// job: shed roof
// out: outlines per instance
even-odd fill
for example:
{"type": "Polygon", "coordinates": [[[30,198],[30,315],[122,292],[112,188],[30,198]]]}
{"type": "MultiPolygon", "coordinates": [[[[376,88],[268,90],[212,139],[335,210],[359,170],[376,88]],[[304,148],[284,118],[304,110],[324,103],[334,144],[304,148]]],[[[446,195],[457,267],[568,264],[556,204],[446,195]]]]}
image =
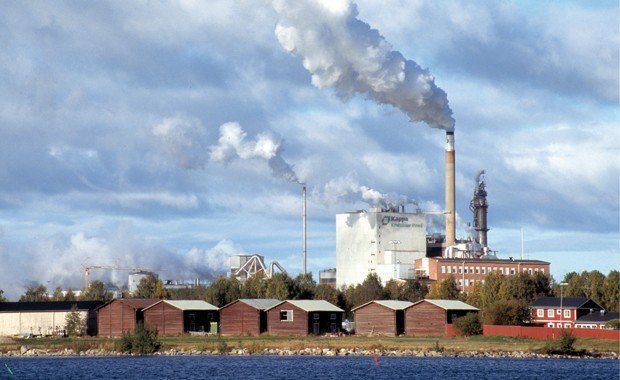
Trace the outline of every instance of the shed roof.
{"type": "Polygon", "coordinates": [[[238,302],[242,302],[256,309],[261,310],[265,310],[270,308],[276,305],[282,301],[275,299],[239,299],[232,302],[222,307],[220,310],[228,307],[238,302]]]}
{"type": "Polygon", "coordinates": [[[354,308],[353,307],[352,311],[359,309],[372,303],[375,303],[394,310],[403,310],[413,305],[413,303],[409,301],[393,300],[374,300],[354,308]]]}
{"type": "Polygon", "coordinates": [[[270,308],[271,309],[281,304],[285,303],[289,303],[307,312],[317,312],[321,311],[330,312],[343,312],[345,311],[336,306],[324,300],[287,300],[278,303],[270,308]]]}
{"type": "Polygon", "coordinates": [[[75,304],[78,310],[91,310],[103,304],[103,301],[50,301],[48,302],[0,302],[0,312],[17,312],[15,311],[24,312],[31,311],[35,312],[52,311],[70,311],[75,304]]]}
{"type": "Polygon", "coordinates": [[[114,299],[103,304],[96,308],[100,309],[115,301],[123,303],[128,305],[137,310],[141,310],[161,301],[162,300],[156,299],[114,299]]]}
{"type": "Polygon", "coordinates": [[[532,303],[531,307],[536,308],[558,308],[560,307],[568,309],[590,308],[599,310],[603,308],[595,302],[589,298],[585,297],[564,297],[560,298],[556,297],[540,297],[532,303]]]}
{"type": "Polygon", "coordinates": [[[412,306],[416,305],[422,302],[428,302],[443,309],[448,310],[465,310],[478,311],[480,310],[472,306],[461,301],[455,300],[431,299],[425,299],[417,302],[411,305],[412,306]]]}
{"type": "Polygon", "coordinates": [[[599,311],[595,311],[593,312],[582,316],[575,321],[575,323],[605,323],[611,320],[620,318],[620,313],[616,312],[607,312],[603,314],[599,311]]]}
{"type": "Polygon", "coordinates": [[[220,308],[204,301],[200,300],[163,300],[145,308],[144,310],[149,309],[163,302],[183,311],[188,310],[201,310],[216,311],[220,308]]]}

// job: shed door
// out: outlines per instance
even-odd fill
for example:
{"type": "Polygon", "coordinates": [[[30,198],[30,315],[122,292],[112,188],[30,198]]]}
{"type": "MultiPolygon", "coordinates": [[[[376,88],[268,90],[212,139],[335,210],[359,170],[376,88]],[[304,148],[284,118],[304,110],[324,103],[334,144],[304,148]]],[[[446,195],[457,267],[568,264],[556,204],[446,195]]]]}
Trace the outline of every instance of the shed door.
{"type": "Polygon", "coordinates": [[[395,319],[396,325],[396,336],[404,334],[405,330],[405,326],[404,310],[396,310],[396,316],[395,314],[396,320],[395,319]]]}
{"type": "Polygon", "coordinates": [[[313,323],[313,334],[315,335],[319,335],[320,333],[320,324],[318,322],[314,322],[316,323],[313,323]]]}

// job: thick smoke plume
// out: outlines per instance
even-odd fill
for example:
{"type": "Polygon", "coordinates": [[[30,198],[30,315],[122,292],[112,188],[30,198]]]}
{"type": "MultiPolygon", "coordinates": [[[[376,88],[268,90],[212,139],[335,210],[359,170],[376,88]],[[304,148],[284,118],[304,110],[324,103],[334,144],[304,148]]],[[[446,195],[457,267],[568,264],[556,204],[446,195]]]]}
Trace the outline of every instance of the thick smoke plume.
{"type": "Polygon", "coordinates": [[[365,202],[371,206],[385,208],[395,208],[410,204],[417,204],[415,200],[410,199],[406,196],[393,193],[384,194],[371,188],[359,184],[354,175],[350,174],[345,177],[337,178],[329,181],[324,187],[322,192],[315,192],[314,196],[322,201],[321,202],[327,205],[335,204],[343,200],[352,203],[359,201],[365,202]]]}
{"type": "Polygon", "coordinates": [[[258,134],[255,140],[246,141],[247,134],[237,122],[229,122],[220,126],[220,137],[217,145],[210,147],[210,160],[214,162],[226,163],[237,157],[241,159],[249,159],[256,158],[266,160],[275,176],[286,180],[290,182],[299,183],[298,179],[291,166],[282,158],[280,154],[282,150],[282,141],[268,133],[262,133],[258,134]]]}
{"type": "Polygon", "coordinates": [[[208,146],[203,126],[198,120],[189,120],[182,118],[176,117],[164,119],[160,124],[154,126],[151,131],[156,140],[159,150],[166,156],[182,168],[191,169],[204,168],[208,162],[221,163],[225,164],[236,158],[244,160],[251,159],[259,159],[268,162],[274,176],[295,183],[300,182],[293,169],[281,156],[282,150],[282,140],[267,132],[258,134],[254,140],[247,139],[247,134],[238,122],[229,122],[220,126],[219,130],[220,134],[217,145],[208,146]]]}
{"type": "MultiPolygon", "coordinates": [[[[161,279],[167,279],[188,281],[194,279],[211,280],[226,272],[229,266],[231,256],[246,253],[230,240],[221,240],[209,249],[192,248],[186,251],[173,251],[149,240],[140,238],[130,224],[124,223],[112,231],[103,231],[93,236],[82,232],[69,235],[58,234],[40,239],[30,246],[17,250],[4,247],[0,239],[0,258],[4,262],[10,262],[11,265],[0,266],[0,278],[4,279],[2,287],[11,300],[16,300],[32,283],[43,283],[51,293],[56,286],[81,290],[85,284],[82,264],[130,267],[164,271],[158,273],[161,279]]],[[[119,286],[127,284],[129,270],[93,269],[91,273],[91,280],[99,280],[119,286]]]]}
{"type": "Polygon", "coordinates": [[[454,121],[448,102],[446,93],[435,84],[433,76],[413,61],[405,59],[400,52],[392,50],[392,46],[377,31],[361,20],[357,19],[358,13],[356,5],[347,0],[273,0],[273,6],[279,17],[275,33],[281,45],[290,53],[302,59],[303,65],[312,75],[312,82],[317,88],[333,87],[342,99],[348,99],[357,93],[366,94],[377,103],[393,105],[407,114],[412,121],[424,121],[431,127],[444,129],[450,131],[454,129],[454,121]]]}

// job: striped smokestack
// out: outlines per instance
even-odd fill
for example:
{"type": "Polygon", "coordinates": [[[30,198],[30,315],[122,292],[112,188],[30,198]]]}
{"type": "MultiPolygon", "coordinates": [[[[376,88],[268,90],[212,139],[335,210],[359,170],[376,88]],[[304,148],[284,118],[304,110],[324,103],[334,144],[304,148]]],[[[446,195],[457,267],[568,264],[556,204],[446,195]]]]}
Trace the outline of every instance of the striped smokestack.
{"type": "Polygon", "coordinates": [[[455,244],[455,160],[454,137],[454,131],[446,131],[446,138],[445,163],[445,178],[446,182],[445,195],[445,230],[446,239],[445,242],[446,247],[450,246],[455,244]]]}

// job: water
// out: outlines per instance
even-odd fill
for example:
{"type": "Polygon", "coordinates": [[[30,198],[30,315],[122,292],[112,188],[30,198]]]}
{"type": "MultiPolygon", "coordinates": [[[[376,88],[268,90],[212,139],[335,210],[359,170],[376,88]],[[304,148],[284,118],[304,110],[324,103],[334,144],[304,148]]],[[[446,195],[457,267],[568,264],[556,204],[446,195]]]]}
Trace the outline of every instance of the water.
{"type": "Polygon", "coordinates": [[[620,361],[599,359],[516,359],[379,357],[377,366],[373,357],[321,357],[299,356],[288,357],[268,356],[198,356],[156,357],[147,357],[31,358],[0,358],[0,379],[216,379],[340,379],[441,379],[461,378],[474,379],[516,379],[533,378],[545,380],[575,378],[602,379],[620,379],[620,361]],[[5,368],[7,364],[13,375],[5,368]]]}

